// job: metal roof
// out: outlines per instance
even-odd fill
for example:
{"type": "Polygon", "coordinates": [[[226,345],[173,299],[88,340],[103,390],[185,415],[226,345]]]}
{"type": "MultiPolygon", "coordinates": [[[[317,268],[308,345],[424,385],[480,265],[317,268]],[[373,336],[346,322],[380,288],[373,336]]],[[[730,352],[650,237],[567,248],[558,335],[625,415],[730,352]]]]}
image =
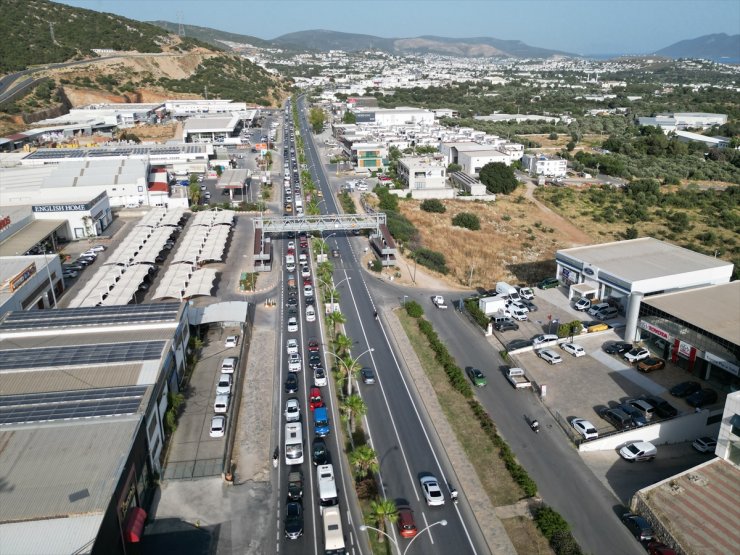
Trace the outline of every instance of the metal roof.
{"type": "Polygon", "coordinates": [[[41,220],[35,220],[5,240],[0,245],[0,256],[7,256],[24,255],[27,251],[58,229],[66,227],[68,221],[64,220],[55,220],[43,219],[41,220]]]}
{"type": "Polygon", "coordinates": [[[105,513],[100,511],[91,514],[49,518],[0,524],[0,552],[4,555],[24,555],[33,554],[56,555],[84,555],[91,552],[105,513]]]}
{"type": "Polygon", "coordinates": [[[634,282],[715,268],[732,267],[731,263],[705,255],[665,242],[649,237],[567,249],[557,251],[557,256],[563,255],[589,264],[628,282],[634,282]]]}
{"type": "Polygon", "coordinates": [[[200,295],[210,295],[214,283],[217,277],[217,271],[213,269],[205,268],[195,271],[185,289],[183,297],[185,298],[189,298],[200,295]]]}
{"type": "Polygon", "coordinates": [[[10,372],[0,373],[0,390],[5,395],[12,395],[26,393],[75,390],[81,387],[104,388],[147,383],[144,379],[143,365],[139,363],[122,364],[68,368],[61,372],[55,369],[43,370],[35,370],[31,372],[10,372]]]}

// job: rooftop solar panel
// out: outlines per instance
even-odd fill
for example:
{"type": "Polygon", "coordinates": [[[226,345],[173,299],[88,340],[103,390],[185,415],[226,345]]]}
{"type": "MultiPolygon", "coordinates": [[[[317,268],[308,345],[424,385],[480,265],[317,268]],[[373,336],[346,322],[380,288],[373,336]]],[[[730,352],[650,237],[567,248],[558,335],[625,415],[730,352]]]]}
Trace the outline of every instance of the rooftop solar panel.
{"type": "Polygon", "coordinates": [[[141,362],[148,360],[159,359],[166,342],[160,340],[117,344],[106,344],[61,346],[20,349],[8,349],[0,350],[0,371],[30,368],[40,368],[66,366],[74,366],[128,362],[141,362]]]}

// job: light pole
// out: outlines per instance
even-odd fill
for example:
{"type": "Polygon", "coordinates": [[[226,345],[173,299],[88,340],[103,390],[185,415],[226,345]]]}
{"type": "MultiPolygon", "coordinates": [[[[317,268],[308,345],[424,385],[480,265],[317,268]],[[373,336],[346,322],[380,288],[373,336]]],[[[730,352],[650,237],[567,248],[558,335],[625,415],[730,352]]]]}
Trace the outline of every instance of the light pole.
{"type": "MultiPolygon", "coordinates": [[[[334,353],[324,350],[324,355],[328,354],[332,356],[337,359],[347,372],[348,390],[348,396],[352,394],[352,383],[351,381],[352,377],[350,373],[349,369],[343,360],[339,356],[334,353]]],[[[369,348],[356,357],[350,357],[353,363],[354,364],[358,363],[359,359],[366,354],[374,351],[374,348],[369,348]]]]}
{"type": "Polygon", "coordinates": [[[362,531],[369,529],[371,529],[386,536],[394,545],[397,551],[398,555],[405,555],[414,541],[426,531],[438,524],[443,526],[447,526],[447,521],[443,519],[428,525],[419,532],[411,540],[402,551],[396,539],[395,539],[385,532],[371,526],[363,524],[358,528],[362,531]]]}
{"type": "MultiPolygon", "coordinates": [[[[327,245],[327,242],[329,238],[336,235],[335,231],[330,234],[325,238],[323,236],[323,232],[319,232],[321,233],[322,242],[322,246],[321,253],[323,256],[324,252],[324,246],[327,245]]],[[[324,203],[325,199],[321,201],[324,203]]]]}
{"type": "Polygon", "coordinates": [[[333,285],[333,287],[327,283],[317,276],[316,275],[316,279],[325,286],[329,287],[330,291],[330,295],[331,301],[332,313],[334,310],[334,304],[333,299],[334,299],[333,295],[334,291],[342,283],[346,281],[351,280],[351,275],[345,278],[336,284],[333,285]]]}

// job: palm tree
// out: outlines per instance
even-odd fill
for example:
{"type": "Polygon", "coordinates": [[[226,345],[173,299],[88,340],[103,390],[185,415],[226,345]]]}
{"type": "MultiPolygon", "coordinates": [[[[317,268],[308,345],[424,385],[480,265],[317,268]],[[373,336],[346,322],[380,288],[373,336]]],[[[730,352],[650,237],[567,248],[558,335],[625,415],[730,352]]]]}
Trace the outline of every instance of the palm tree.
{"type": "Polygon", "coordinates": [[[343,324],[347,321],[345,317],[341,312],[335,311],[326,315],[327,324],[330,331],[330,335],[333,336],[336,330],[336,326],[343,324]]]}
{"type": "Polygon", "coordinates": [[[353,342],[351,338],[344,334],[338,333],[335,339],[335,347],[336,353],[340,358],[346,354],[352,346],[353,342]]]}
{"type": "Polygon", "coordinates": [[[349,354],[341,358],[341,365],[342,372],[346,375],[347,385],[347,394],[349,397],[352,393],[352,378],[356,377],[357,373],[360,371],[361,367],[357,359],[353,359],[349,354]]]}
{"type": "Polygon", "coordinates": [[[349,453],[349,462],[352,468],[355,479],[360,480],[366,477],[370,474],[378,471],[379,465],[376,453],[369,445],[360,445],[349,453]]]}
{"type": "Polygon", "coordinates": [[[345,398],[345,399],[341,405],[340,409],[343,414],[348,420],[350,435],[355,428],[355,418],[364,416],[367,412],[367,406],[363,399],[358,394],[352,394],[345,398]]]}
{"type": "MultiPolygon", "coordinates": [[[[370,513],[367,518],[380,530],[385,532],[385,527],[386,519],[392,524],[396,522],[398,518],[397,508],[394,501],[390,499],[380,500],[370,502],[370,513]]],[[[378,543],[382,543],[386,540],[384,534],[378,534],[378,543]]]]}

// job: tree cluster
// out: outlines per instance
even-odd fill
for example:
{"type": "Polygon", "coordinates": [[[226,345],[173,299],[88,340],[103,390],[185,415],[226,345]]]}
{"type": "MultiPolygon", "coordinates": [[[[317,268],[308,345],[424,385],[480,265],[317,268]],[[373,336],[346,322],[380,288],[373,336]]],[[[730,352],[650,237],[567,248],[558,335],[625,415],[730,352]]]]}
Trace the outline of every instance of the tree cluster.
{"type": "Polygon", "coordinates": [[[512,168],[502,163],[496,162],[485,164],[479,173],[479,179],[485,185],[488,192],[495,194],[509,194],[517,188],[518,182],[512,168]]]}

